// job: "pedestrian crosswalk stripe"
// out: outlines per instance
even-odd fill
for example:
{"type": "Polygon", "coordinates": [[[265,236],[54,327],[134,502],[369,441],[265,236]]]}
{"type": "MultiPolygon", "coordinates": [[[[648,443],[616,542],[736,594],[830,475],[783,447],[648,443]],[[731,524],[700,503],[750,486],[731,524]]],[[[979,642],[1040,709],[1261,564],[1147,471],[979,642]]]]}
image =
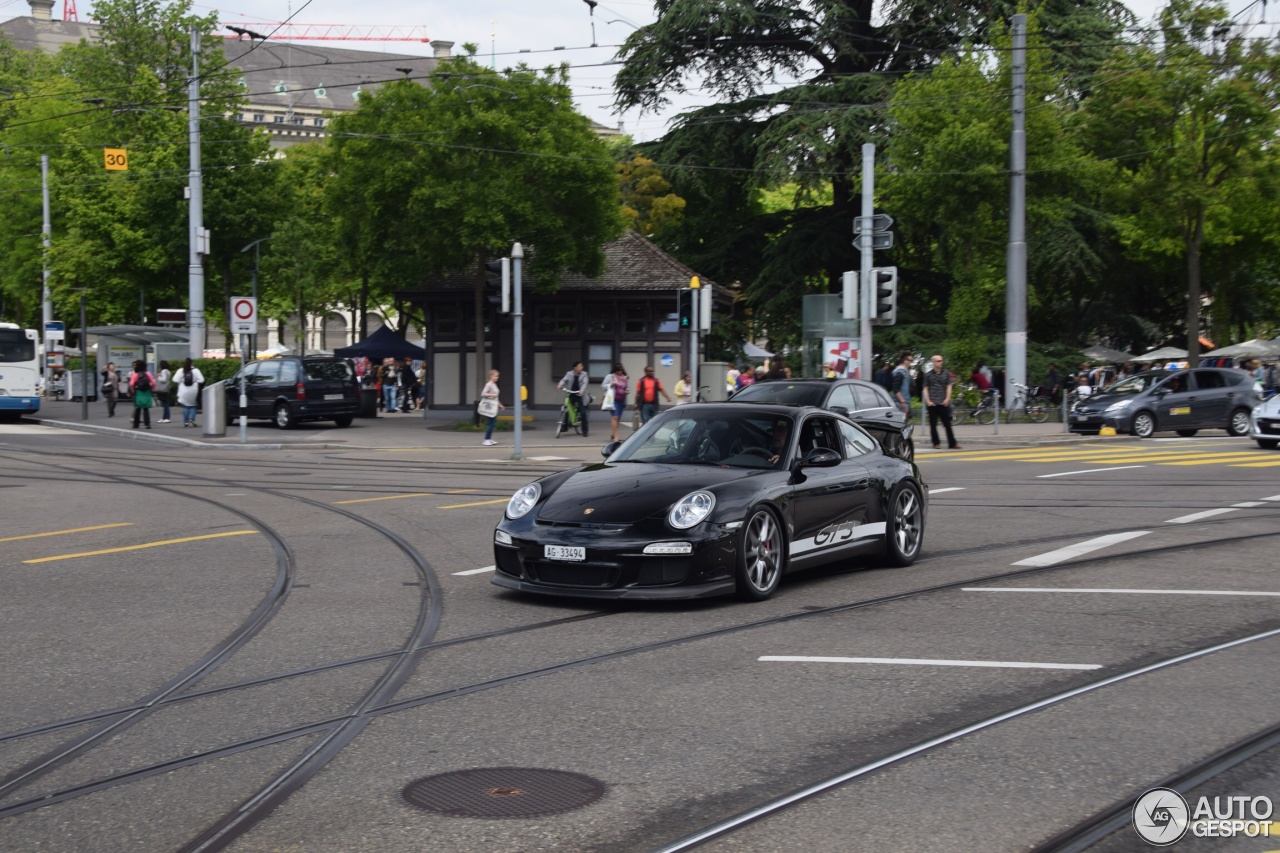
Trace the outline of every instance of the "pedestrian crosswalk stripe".
{"type": "Polygon", "coordinates": [[[1269,461],[1234,464],[1229,467],[1273,467],[1280,466],[1280,459],[1274,459],[1269,461]]]}

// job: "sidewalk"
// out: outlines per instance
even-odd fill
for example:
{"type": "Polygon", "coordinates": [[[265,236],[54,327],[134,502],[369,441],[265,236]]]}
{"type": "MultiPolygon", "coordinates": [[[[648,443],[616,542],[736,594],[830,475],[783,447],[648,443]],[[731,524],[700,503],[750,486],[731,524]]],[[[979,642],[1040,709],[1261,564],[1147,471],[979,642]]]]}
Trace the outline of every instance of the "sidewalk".
{"type": "MultiPolygon", "coordinates": [[[[279,450],[292,449],[469,450],[482,457],[511,458],[515,434],[508,430],[495,432],[496,447],[481,447],[483,433],[454,429],[455,424],[471,422],[470,410],[435,410],[357,419],[350,428],[339,428],[330,421],[305,422],[290,430],[280,430],[267,420],[250,421],[247,428],[247,443],[241,444],[239,423],[227,426],[225,437],[205,435],[203,416],[197,429],[183,428],[179,408],[170,424],[157,423],[161,409],[151,409],[153,429],[131,429],[132,407],[121,403],[114,418],[107,418],[105,402],[89,402],[87,420],[82,420],[82,403],[44,400],[38,414],[25,420],[61,428],[153,443],[199,448],[279,450]]],[[[522,436],[522,457],[550,456],[593,459],[610,437],[610,424],[604,417],[592,417],[590,438],[569,434],[556,439],[554,429],[557,410],[538,410],[527,414],[522,436]]],[[[1017,423],[986,426],[969,424],[953,427],[961,447],[1024,447],[1045,444],[1127,440],[1126,437],[1088,437],[1066,434],[1061,423],[1017,423]]],[[[947,453],[945,446],[938,452],[930,447],[928,426],[915,422],[915,441],[918,454],[947,453]]],[[[629,418],[619,429],[623,438],[630,434],[629,418]]]]}

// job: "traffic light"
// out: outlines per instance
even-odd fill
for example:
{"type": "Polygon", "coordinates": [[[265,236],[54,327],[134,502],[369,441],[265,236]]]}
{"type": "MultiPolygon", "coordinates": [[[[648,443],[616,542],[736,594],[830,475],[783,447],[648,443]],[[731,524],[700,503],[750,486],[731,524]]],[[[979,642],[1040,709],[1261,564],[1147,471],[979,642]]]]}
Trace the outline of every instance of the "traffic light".
{"type": "Polygon", "coordinates": [[[501,258],[486,262],[485,294],[488,305],[499,306],[502,313],[508,313],[510,309],[510,258],[501,258]]]}
{"type": "Polygon", "coordinates": [[[696,296],[696,291],[684,289],[677,291],[678,305],[677,311],[679,328],[680,332],[687,332],[692,328],[693,316],[693,301],[696,296]]]}
{"type": "Polygon", "coordinates": [[[841,279],[842,287],[841,316],[846,320],[855,320],[860,318],[859,303],[859,292],[858,283],[859,273],[855,271],[844,271],[841,279]]]}
{"type": "Polygon", "coordinates": [[[873,324],[883,326],[894,325],[896,321],[897,275],[897,267],[885,267],[872,269],[872,285],[871,316],[873,324]]]}

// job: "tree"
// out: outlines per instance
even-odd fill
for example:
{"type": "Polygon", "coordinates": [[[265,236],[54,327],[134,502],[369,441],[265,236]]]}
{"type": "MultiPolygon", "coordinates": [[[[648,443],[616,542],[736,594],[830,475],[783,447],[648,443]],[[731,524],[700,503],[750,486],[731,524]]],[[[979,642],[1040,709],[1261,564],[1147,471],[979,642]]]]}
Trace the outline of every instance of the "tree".
{"type": "Polygon", "coordinates": [[[1280,59],[1264,39],[1250,39],[1246,28],[1232,26],[1225,3],[1174,0],[1159,15],[1159,28],[1137,44],[1117,49],[1102,69],[1108,84],[1098,87],[1084,103],[1084,131],[1094,150],[1114,163],[1115,230],[1123,244],[1139,259],[1181,259],[1185,270],[1185,325],[1190,362],[1199,362],[1202,303],[1202,266],[1207,251],[1266,244],[1245,239],[1261,230],[1273,231],[1277,167],[1273,146],[1280,103],[1280,59]],[[1260,217],[1247,212],[1264,210],[1271,214],[1260,217]]]}
{"type": "Polygon", "coordinates": [[[673,229],[679,225],[686,205],[686,201],[671,191],[671,186],[653,161],[638,154],[633,154],[618,164],[618,177],[623,206],[622,214],[630,227],[651,239],[658,238],[661,233],[673,229]]]}
{"type": "Polygon", "coordinates": [[[544,289],[555,287],[562,270],[598,275],[603,266],[602,244],[617,237],[623,229],[613,160],[603,142],[590,129],[590,122],[574,110],[565,67],[538,71],[522,66],[499,73],[484,68],[467,56],[443,62],[424,86],[409,80],[390,83],[362,102],[356,112],[333,122],[333,144],[343,168],[334,189],[345,193],[352,213],[342,213],[343,227],[361,240],[354,248],[373,275],[402,286],[461,269],[475,269],[476,377],[484,376],[484,297],[485,261],[504,255],[515,240],[529,247],[528,274],[544,289]],[[347,175],[344,166],[358,161],[362,168],[347,175]],[[372,217],[361,225],[351,217],[367,214],[372,217]]]}
{"type": "MultiPolygon", "coordinates": [[[[896,74],[930,67],[960,43],[986,44],[989,28],[1012,10],[1011,5],[913,0],[891,3],[877,19],[869,0],[658,0],[658,21],[631,34],[621,51],[625,63],[618,76],[619,107],[657,108],[695,81],[721,102],[682,115],[671,132],[644,152],[670,171],[676,192],[691,202],[684,230],[667,245],[688,264],[695,255],[724,265],[701,267],[720,280],[743,279],[750,302],[785,322],[775,324],[785,340],[799,336],[799,296],[807,290],[835,288],[840,272],[857,266],[849,228],[857,213],[861,144],[885,139],[883,107],[896,74]],[[743,216],[754,191],[793,182],[798,189],[793,210],[743,216]],[[703,202],[725,205],[704,216],[694,209],[703,202]],[[831,201],[824,207],[811,207],[811,199],[825,195],[831,201]]],[[[1054,0],[1056,24],[1050,60],[1087,64],[1086,51],[1069,52],[1065,46],[1084,32],[1093,41],[1113,37],[1129,16],[1110,0],[1077,3],[1054,0]]]]}

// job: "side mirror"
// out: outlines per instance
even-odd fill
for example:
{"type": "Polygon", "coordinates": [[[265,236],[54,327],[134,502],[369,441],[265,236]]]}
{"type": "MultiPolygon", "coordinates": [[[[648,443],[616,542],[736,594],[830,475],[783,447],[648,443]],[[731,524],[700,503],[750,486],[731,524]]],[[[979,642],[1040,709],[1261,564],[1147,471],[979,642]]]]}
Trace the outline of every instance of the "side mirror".
{"type": "Polygon", "coordinates": [[[834,451],[823,448],[816,448],[812,450],[801,460],[800,467],[816,467],[825,468],[834,467],[840,464],[842,457],[834,451]]]}
{"type": "Polygon", "coordinates": [[[603,457],[607,458],[613,454],[621,445],[623,441],[617,440],[605,444],[601,451],[603,457]]]}

